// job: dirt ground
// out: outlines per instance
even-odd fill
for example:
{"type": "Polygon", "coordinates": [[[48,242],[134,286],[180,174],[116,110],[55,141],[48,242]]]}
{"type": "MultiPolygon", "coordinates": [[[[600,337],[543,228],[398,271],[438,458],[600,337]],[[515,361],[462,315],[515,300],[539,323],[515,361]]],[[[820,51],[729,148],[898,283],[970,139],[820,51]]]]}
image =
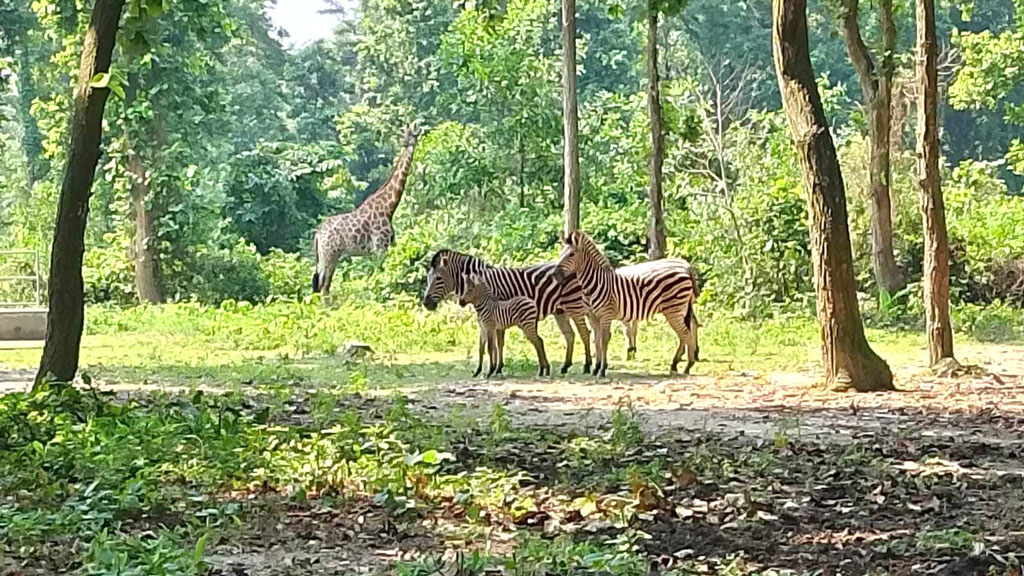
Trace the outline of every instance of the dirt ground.
{"type": "Polygon", "coordinates": [[[537,425],[576,426],[606,422],[608,412],[625,403],[641,414],[651,431],[681,430],[713,430],[765,437],[785,428],[788,434],[844,442],[861,433],[905,429],[924,436],[973,437],[974,441],[1024,443],[1024,346],[967,346],[961,351],[966,369],[953,375],[936,375],[922,363],[893,367],[897,391],[866,394],[831,391],[820,385],[817,374],[806,372],[776,373],[732,373],[727,375],[660,378],[615,373],[612,381],[508,379],[489,381],[462,381],[441,386],[435,391],[407,390],[439,405],[454,404],[470,409],[500,403],[526,422],[537,425]]]}

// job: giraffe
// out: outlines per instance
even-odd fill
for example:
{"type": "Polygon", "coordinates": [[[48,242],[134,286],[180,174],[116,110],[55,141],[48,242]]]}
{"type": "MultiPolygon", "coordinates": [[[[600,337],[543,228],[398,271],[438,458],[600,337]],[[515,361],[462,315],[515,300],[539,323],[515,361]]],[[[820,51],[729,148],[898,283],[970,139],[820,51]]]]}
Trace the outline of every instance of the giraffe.
{"type": "Polygon", "coordinates": [[[314,261],[316,266],[312,279],[312,290],[329,296],[332,279],[339,259],[344,256],[382,255],[386,253],[394,238],[392,218],[401,199],[409,172],[414,151],[420,132],[415,126],[411,125],[404,130],[403,147],[389,178],[381,187],[367,197],[354,211],[329,217],[320,225],[314,237],[314,261]]]}

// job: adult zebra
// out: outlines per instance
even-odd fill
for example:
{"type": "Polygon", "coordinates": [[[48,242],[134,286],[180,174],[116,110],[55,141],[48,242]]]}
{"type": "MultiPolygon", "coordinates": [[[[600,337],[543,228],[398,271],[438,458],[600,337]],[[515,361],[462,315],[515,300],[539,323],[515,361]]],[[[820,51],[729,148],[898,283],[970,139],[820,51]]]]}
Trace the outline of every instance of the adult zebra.
{"type": "MultiPolygon", "coordinates": [[[[503,300],[525,295],[535,301],[541,319],[553,314],[560,330],[566,341],[566,356],[560,372],[564,375],[572,364],[575,336],[570,321],[574,324],[583,342],[585,353],[584,373],[589,373],[592,363],[590,343],[590,330],[586,324],[587,304],[581,285],[570,277],[561,281],[555,279],[556,266],[553,262],[518,268],[492,267],[478,257],[442,248],[432,257],[427,274],[427,285],[422,301],[423,306],[429,310],[435,310],[442,299],[453,293],[461,297],[465,288],[463,276],[488,271],[487,277],[496,298],[503,300]]],[[[502,369],[499,363],[498,372],[502,369]]]]}
{"type": "Polygon", "coordinates": [[[604,376],[607,369],[607,348],[612,320],[620,320],[630,326],[657,313],[662,313],[680,340],[669,371],[675,374],[684,348],[688,356],[684,373],[688,373],[696,359],[696,320],[693,313],[694,285],[689,264],[682,260],[664,259],[633,265],[616,270],[587,235],[577,230],[565,238],[555,276],[561,280],[577,279],[590,304],[590,315],[595,334],[595,375],[604,376]]]}

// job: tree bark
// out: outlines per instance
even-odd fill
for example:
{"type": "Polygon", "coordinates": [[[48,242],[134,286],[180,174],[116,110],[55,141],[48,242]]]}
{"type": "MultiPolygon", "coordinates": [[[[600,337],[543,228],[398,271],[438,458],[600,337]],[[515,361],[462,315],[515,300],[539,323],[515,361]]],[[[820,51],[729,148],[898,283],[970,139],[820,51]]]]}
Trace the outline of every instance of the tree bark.
{"type": "Polygon", "coordinates": [[[127,170],[131,176],[131,204],[135,227],[132,255],[134,263],[134,273],[137,296],[142,303],[159,303],[164,301],[159,275],[159,262],[157,252],[156,218],[152,211],[146,206],[150,191],[149,181],[142,160],[135,151],[129,151],[127,170]]]}
{"type": "Polygon", "coordinates": [[[858,76],[868,114],[870,211],[872,250],[872,266],[878,287],[892,293],[904,288],[907,281],[896,263],[894,255],[890,191],[891,187],[890,142],[892,84],[895,65],[896,31],[892,14],[892,0],[879,0],[879,19],[882,35],[882,55],[880,67],[876,70],[869,51],[861,36],[858,19],[858,0],[844,0],[843,27],[844,39],[849,57],[858,76]]]}
{"type": "Polygon", "coordinates": [[[77,370],[84,317],[84,293],[82,270],[85,232],[91,188],[100,153],[103,112],[110,89],[92,86],[92,80],[97,74],[108,73],[124,0],[96,0],[89,25],[85,35],[75,91],[67,162],[59,200],[54,239],[52,247],[48,296],[49,306],[45,343],[40,365],[35,381],[37,386],[50,378],[60,381],[72,381],[77,370]]]}
{"type": "Polygon", "coordinates": [[[649,225],[648,255],[651,260],[664,258],[666,251],[666,236],[663,212],[663,180],[664,138],[659,83],[658,60],[658,24],[659,12],[653,4],[648,2],[648,33],[646,59],[647,69],[647,95],[651,137],[651,148],[649,194],[650,210],[649,225]]]}
{"type": "Polygon", "coordinates": [[[575,27],[575,0],[561,0],[562,20],[561,40],[562,46],[563,119],[564,134],[563,139],[563,166],[564,174],[563,193],[564,231],[566,235],[578,229],[580,220],[580,172],[578,142],[578,126],[575,27]]]}
{"type": "Polygon", "coordinates": [[[917,168],[924,228],[924,268],[923,283],[929,358],[932,366],[947,358],[953,358],[953,335],[949,312],[949,260],[950,252],[939,173],[939,141],[937,115],[938,88],[934,6],[934,0],[916,0],[917,44],[916,64],[917,72],[917,168]]]}
{"type": "Polygon", "coordinates": [[[822,342],[822,357],[826,383],[835,388],[869,391],[893,389],[892,375],[888,366],[870,347],[866,340],[858,308],[848,227],[845,191],[837,157],[811,67],[807,33],[806,0],[773,0],[772,34],[774,58],[781,95],[801,163],[810,210],[810,237],[816,289],[817,314],[822,342]]]}

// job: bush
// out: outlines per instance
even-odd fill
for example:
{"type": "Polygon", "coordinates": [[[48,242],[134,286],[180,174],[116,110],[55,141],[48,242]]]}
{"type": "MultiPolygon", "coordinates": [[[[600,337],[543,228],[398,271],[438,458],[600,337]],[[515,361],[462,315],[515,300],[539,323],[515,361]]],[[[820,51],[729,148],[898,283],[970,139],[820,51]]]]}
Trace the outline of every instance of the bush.
{"type": "Polygon", "coordinates": [[[175,276],[180,280],[174,293],[176,299],[194,299],[205,304],[218,304],[226,300],[245,301],[255,303],[266,300],[270,293],[271,284],[263,273],[260,256],[253,246],[239,240],[238,243],[228,248],[212,247],[197,247],[191,255],[190,262],[186,263],[187,268],[175,276]]]}
{"type": "Polygon", "coordinates": [[[1024,338],[1024,314],[1021,310],[1015,309],[1000,302],[996,301],[984,307],[969,303],[957,306],[952,309],[954,325],[960,330],[970,335],[977,340],[983,342],[1003,342],[1018,341],[1024,338]]]}
{"type": "Polygon", "coordinates": [[[259,258],[259,265],[261,273],[267,281],[269,288],[269,294],[274,297],[300,301],[310,293],[310,280],[313,269],[313,262],[299,254],[284,252],[278,249],[271,249],[269,253],[259,258]]]}
{"type": "Polygon", "coordinates": [[[83,275],[86,301],[90,303],[102,303],[129,304],[137,301],[134,284],[134,268],[128,250],[128,246],[111,238],[109,244],[88,248],[84,254],[83,275]]]}

